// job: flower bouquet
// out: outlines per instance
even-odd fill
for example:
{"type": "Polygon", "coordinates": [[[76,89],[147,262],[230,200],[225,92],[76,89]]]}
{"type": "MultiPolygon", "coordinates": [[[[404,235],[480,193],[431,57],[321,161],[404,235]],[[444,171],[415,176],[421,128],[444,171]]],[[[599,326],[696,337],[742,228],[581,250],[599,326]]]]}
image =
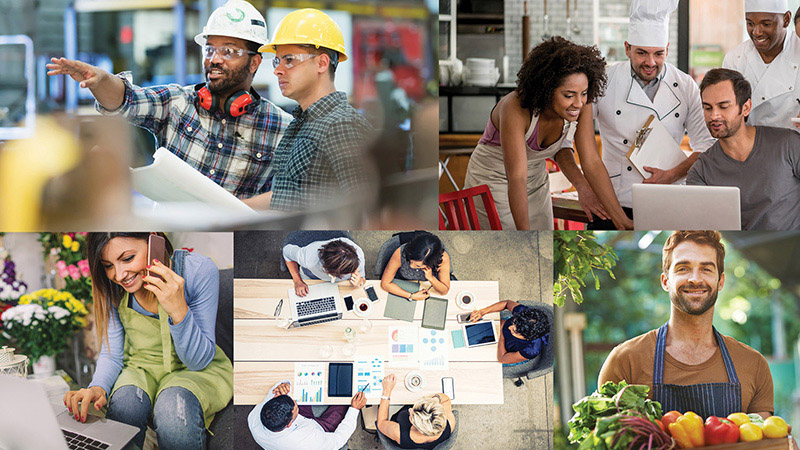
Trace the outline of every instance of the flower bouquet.
{"type": "Polygon", "coordinates": [[[2,313],[2,337],[8,340],[13,340],[17,349],[22,353],[28,356],[34,363],[41,358],[47,356],[54,356],[68,348],[70,338],[79,330],[86,325],[86,319],[87,311],[84,305],[68,292],[51,289],[43,289],[22,296],[18,305],[10,308],[2,313]]]}

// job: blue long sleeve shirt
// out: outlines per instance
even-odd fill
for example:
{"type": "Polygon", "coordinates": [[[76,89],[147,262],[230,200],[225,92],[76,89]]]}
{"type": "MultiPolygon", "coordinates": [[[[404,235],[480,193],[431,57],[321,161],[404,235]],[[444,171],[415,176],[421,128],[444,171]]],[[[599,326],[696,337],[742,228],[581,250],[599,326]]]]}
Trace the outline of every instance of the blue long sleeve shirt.
{"type": "MultiPolygon", "coordinates": [[[[219,295],[219,271],[211,259],[205,256],[189,253],[185,259],[184,291],[188,309],[186,316],[178,325],[169,320],[170,333],[178,357],[189,370],[203,370],[213,359],[216,351],[215,332],[219,295]]],[[[112,306],[108,323],[108,344],[103,340],[94,375],[89,386],[99,386],[109,394],[123,367],[123,359],[125,332],[120,320],[117,308],[112,306]]],[[[142,308],[134,296],[132,303],[133,310],[148,317],[158,318],[157,314],[151,313],[142,308]]]]}

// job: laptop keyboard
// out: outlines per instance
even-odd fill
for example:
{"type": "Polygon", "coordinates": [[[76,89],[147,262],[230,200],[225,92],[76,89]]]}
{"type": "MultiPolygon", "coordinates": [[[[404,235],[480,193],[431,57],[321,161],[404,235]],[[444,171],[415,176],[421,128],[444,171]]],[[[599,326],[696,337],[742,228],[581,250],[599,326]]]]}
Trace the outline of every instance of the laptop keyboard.
{"type": "Polygon", "coordinates": [[[341,317],[337,314],[330,317],[328,317],[320,319],[308,321],[301,321],[297,323],[297,326],[302,327],[311,325],[315,325],[323,323],[330,322],[336,320],[337,320],[341,317]]]}
{"type": "Polygon", "coordinates": [[[109,444],[104,443],[82,435],[62,429],[62,433],[63,433],[69,448],[76,450],[80,449],[95,450],[103,450],[108,448],[109,444]]]}
{"type": "Polygon", "coordinates": [[[299,318],[335,311],[336,309],[334,296],[297,302],[297,310],[299,318]]]}

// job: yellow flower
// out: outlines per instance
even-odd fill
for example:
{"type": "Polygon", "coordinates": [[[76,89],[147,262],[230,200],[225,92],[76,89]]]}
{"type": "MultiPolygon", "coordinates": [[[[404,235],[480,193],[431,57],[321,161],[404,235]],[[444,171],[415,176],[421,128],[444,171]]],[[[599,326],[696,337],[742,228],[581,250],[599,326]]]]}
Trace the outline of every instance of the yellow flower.
{"type": "Polygon", "coordinates": [[[79,242],[77,241],[73,241],[71,246],[71,250],[74,252],[76,252],[79,250],[80,246],[79,242]]]}
{"type": "Polygon", "coordinates": [[[66,234],[63,236],[62,243],[65,248],[69,248],[72,246],[73,240],[68,234],[66,234]]]}

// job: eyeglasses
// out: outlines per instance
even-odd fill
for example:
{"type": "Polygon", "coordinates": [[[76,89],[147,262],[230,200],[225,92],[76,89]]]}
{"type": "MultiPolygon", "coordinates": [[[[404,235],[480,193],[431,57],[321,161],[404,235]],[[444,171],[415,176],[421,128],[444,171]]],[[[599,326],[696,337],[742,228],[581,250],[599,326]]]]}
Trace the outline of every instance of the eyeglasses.
{"type": "Polygon", "coordinates": [[[203,54],[206,59],[212,59],[215,53],[221,55],[219,56],[225,60],[230,60],[233,56],[240,57],[246,54],[252,55],[258,54],[255,52],[235,47],[230,46],[216,47],[209,45],[203,46],[203,54]]]}
{"type": "Polygon", "coordinates": [[[295,55],[291,54],[288,54],[280,57],[276,56],[272,61],[273,67],[275,69],[280,65],[282,60],[287,69],[291,68],[309,59],[313,58],[319,55],[305,54],[299,54],[295,55]]]}

